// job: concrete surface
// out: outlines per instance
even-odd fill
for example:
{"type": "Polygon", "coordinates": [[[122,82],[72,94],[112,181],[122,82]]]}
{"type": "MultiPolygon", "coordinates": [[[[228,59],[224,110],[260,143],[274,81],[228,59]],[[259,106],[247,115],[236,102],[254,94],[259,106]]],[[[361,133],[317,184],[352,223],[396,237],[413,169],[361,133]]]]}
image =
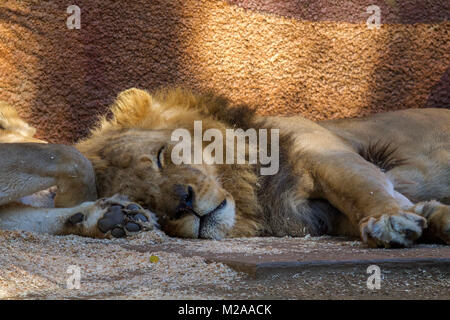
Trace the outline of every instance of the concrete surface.
{"type": "Polygon", "coordinates": [[[248,299],[450,299],[450,246],[421,244],[405,249],[368,249],[360,242],[345,238],[327,237],[307,238],[265,238],[231,239],[218,242],[197,240],[184,240],[154,245],[124,245],[125,248],[142,252],[173,252],[187,257],[199,256],[212,263],[223,263],[238,271],[248,274],[244,279],[234,284],[230,290],[218,290],[214,287],[204,286],[200,290],[222,295],[226,298],[235,299],[243,298],[248,299]],[[367,268],[372,265],[380,267],[382,278],[380,290],[370,290],[367,286],[368,273],[367,268]]]}
{"type": "Polygon", "coordinates": [[[224,246],[229,241],[234,245],[238,242],[244,244],[249,243],[263,251],[258,253],[252,253],[253,248],[247,252],[237,252],[232,249],[226,252],[207,250],[202,246],[202,240],[186,240],[180,245],[174,246],[169,243],[158,245],[125,246],[131,250],[156,252],[154,251],[175,252],[185,256],[202,256],[206,261],[221,262],[232,267],[236,270],[244,272],[257,279],[290,276],[299,272],[307,271],[342,270],[351,269],[357,266],[365,266],[374,264],[391,269],[403,269],[411,267],[427,267],[432,266],[445,269],[450,267],[450,246],[426,245],[420,245],[410,248],[398,250],[392,249],[372,249],[366,248],[358,241],[341,238],[321,237],[325,239],[314,238],[309,242],[304,239],[299,240],[294,238],[260,238],[256,241],[250,242],[246,239],[237,240],[224,240],[224,246]],[[194,246],[199,243],[199,247],[194,246]]]}
{"type": "Polygon", "coordinates": [[[326,237],[280,238],[255,238],[227,239],[222,241],[204,240],[187,240],[171,238],[157,230],[143,233],[127,239],[94,239],[75,236],[54,236],[16,231],[0,231],[0,299],[190,299],[194,300],[211,299],[444,299],[450,299],[450,247],[439,245],[418,245],[408,249],[368,249],[360,242],[349,239],[326,237]],[[380,269],[380,290],[372,290],[367,287],[368,276],[367,268],[375,263],[380,269]],[[79,270],[79,288],[68,287],[73,283],[73,267],[79,270]]]}

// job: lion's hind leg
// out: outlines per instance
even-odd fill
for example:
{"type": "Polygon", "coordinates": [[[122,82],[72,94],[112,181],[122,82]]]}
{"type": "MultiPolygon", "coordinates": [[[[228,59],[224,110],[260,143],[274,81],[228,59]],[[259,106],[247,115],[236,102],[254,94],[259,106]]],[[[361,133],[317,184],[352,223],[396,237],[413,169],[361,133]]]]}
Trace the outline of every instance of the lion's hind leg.
{"type": "Polygon", "coordinates": [[[11,203],[21,198],[57,185],[55,207],[72,207],[86,201],[94,201],[97,197],[95,179],[95,174],[90,161],[74,148],[69,146],[35,143],[6,143],[0,145],[0,159],[2,159],[0,169],[0,205],[11,203]]]}
{"type": "Polygon", "coordinates": [[[424,229],[422,239],[426,241],[435,242],[443,242],[450,245],[450,206],[446,205],[434,200],[417,203],[412,208],[413,212],[424,217],[427,221],[428,227],[424,229]]]}

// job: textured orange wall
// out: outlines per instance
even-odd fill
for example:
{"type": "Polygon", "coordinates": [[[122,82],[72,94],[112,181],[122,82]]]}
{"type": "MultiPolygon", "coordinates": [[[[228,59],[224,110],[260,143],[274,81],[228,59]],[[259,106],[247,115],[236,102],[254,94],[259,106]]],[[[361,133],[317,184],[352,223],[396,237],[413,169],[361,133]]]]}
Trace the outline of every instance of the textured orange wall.
{"type": "Polygon", "coordinates": [[[377,111],[431,106],[450,107],[449,69],[450,53],[450,1],[382,0],[329,1],[275,0],[129,0],[125,1],[51,0],[0,0],[0,98],[18,107],[20,114],[38,128],[38,136],[54,142],[71,143],[86,134],[97,115],[105,112],[118,91],[134,86],[150,89],[170,85],[180,85],[198,90],[212,89],[236,101],[257,105],[261,114],[285,114],[302,113],[306,118],[317,119],[358,116],[377,111]],[[369,30],[366,25],[367,14],[365,8],[373,3],[382,8],[382,27],[378,30],[369,30]],[[67,6],[76,3],[81,9],[81,30],[70,30],[66,28],[67,6]]]}

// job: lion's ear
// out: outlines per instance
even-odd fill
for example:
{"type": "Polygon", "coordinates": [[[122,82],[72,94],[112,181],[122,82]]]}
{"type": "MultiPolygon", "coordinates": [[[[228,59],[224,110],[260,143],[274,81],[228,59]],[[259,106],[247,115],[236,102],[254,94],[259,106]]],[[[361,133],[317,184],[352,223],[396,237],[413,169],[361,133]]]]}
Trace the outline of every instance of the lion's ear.
{"type": "Polygon", "coordinates": [[[131,88],[120,93],[111,108],[113,115],[113,119],[118,125],[126,127],[136,127],[146,121],[150,115],[152,107],[152,96],[147,91],[135,88],[131,88]]]}

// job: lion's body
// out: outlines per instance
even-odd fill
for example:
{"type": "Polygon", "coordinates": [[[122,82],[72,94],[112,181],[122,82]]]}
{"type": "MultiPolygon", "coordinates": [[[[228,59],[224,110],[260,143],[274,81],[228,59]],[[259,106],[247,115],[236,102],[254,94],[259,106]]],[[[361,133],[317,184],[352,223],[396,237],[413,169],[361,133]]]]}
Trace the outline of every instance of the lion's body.
{"type": "MultiPolygon", "coordinates": [[[[224,194],[229,193],[235,204],[235,223],[225,234],[232,237],[270,235],[280,236],[330,233],[335,234],[359,235],[371,217],[402,214],[416,203],[422,201],[437,200],[448,204],[450,189],[450,111],[442,109],[407,110],[380,114],[363,119],[327,121],[316,123],[301,117],[256,117],[247,107],[231,107],[226,100],[209,95],[199,96],[180,90],[161,92],[151,96],[141,90],[130,90],[121,94],[112,109],[113,120],[104,120],[91,136],[76,147],[92,161],[96,172],[98,189],[101,196],[109,196],[115,193],[122,193],[150,208],[162,219],[163,229],[171,235],[190,237],[202,237],[197,217],[165,218],[174,208],[162,204],[177,202],[168,186],[180,184],[193,186],[197,193],[215,193],[217,189],[224,194]],[[203,122],[203,132],[209,128],[216,128],[223,132],[227,128],[275,128],[280,130],[280,170],[276,175],[260,176],[257,165],[197,165],[173,167],[169,164],[159,170],[136,161],[147,153],[151,163],[157,161],[155,155],[161,145],[170,144],[170,133],[177,128],[185,128],[192,132],[195,119],[203,122]],[[368,161],[377,162],[380,168],[368,161]]],[[[220,238],[225,235],[221,229],[213,238],[220,238]]],[[[408,225],[408,221],[397,221],[395,223],[408,225]]],[[[450,223],[447,213],[444,223],[450,223]]],[[[164,158],[170,157],[166,151],[164,158]]]]}
{"type": "Polygon", "coordinates": [[[364,119],[353,119],[334,121],[325,121],[320,124],[352,145],[355,151],[366,149],[371,145],[380,141],[389,144],[396,152],[390,156],[394,160],[400,160],[399,165],[394,164],[392,168],[388,168],[387,173],[393,180],[395,189],[413,202],[419,202],[434,199],[450,205],[450,110],[444,109],[412,109],[378,114],[364,119]]]}
{"type": "MultiPolygon", "coordinates": [[[[100,197],[109,197],[119,193],[155,212],[162,229],[170,235],[197,238],[213,238],[253,236],[292,236],[334,234],[361,236],[370,246],[409,246],[424,233],[431,239],[450,243],[450,111],[443,109],[420,109],[399,111],[380,114],[361,119],[335,120],[316,123],[301,117],[259,117],[246,106],[233,107],[224,99],[209,95],[198,96],[182,90],[163,91],[151,96],[146,91],[131,89],[120,94],[112,108],[112,117],[105,117],[85,140],[75,146],[90,161],[95,171],[97,191],[100,197]],[[215,129],[222,133],[231,128],[254,129],[279,129],[279,171],[273,175],[260,175],[261,164],[174,164],[171,157],[176,144],[170,139],[174,130],[181,128],[194,133],[194,121],[202,121],[202,130],[215,129]]],[[[224,154],[230,146],[224,146],[224,154]]]]}
{"type": "MultiPolygon", "coordinates": [[[[304,186],[292,168],[281,167],[280,177],[267,177],[267,186],[263,189],[271,193],[263,192],[267,205],[266,220],[270,221],[271,232],[277,235],[294,235],[300,232],[291,222],[299,212],[313,210],[312,218],[302,218],[310,223],[308,231],[317,234],[328,232],[335,234],[359,234],[358,225],[353,225],[350,229],[347,222],[339,223],[341,219],[346,219],[345,215],[339,215],[328,206],[329,202],[310,200],[304,209],[289,210],[289,208],[300,208],[296,203],[301,201],[298,190],[317,190],[321,187],[306,186],[314,183],[314,173],[317,168],[316,164],[321,161],[321,156],[330,155],[338,160],[342,155],[349,153],[357,154],[379,167],[387,178],[393,185],[395,196],[401,202],[404,195],[409,201],[415,203],[434,199],[446,204],[450,204],[450,111],[439,109],[412,109],[374,115],[366,118],[325,121],[314,123],[300,117],[278,118],[280,117],[267,118],[264,124],[280,128],[281,132],[287,135],[292,143],[286,151],[289,161],[285,163],[295,163],[294,168],[308,173],[304,186]],[[319,154],[318,159],[311,162],[307,150],[311,145],[319,154]],[[281,194],[290,196],[284,196],[285,204],[272,205],[281,194]],[[307,209],[310,205],[314,209],[307,209]],[[273,214],[274,210],[279,212],[273,214]]],[[[348,190],[357,197],[371,191],[356,185],[343,183],[337,185],[344,190],[348,190]]],[[[323,174],[339,178],[349,175],[345,167],[342,171],[331,163],[325,170],[331,171],[323,174]]],[[[312,195],[313,198],[317,197],[323,200],[325,195],[312,195]]],[[[311,199],[312,191],[303,198],[311,199]]],[[[358,170],[356,164],[352,170],[358,170]]]]}

